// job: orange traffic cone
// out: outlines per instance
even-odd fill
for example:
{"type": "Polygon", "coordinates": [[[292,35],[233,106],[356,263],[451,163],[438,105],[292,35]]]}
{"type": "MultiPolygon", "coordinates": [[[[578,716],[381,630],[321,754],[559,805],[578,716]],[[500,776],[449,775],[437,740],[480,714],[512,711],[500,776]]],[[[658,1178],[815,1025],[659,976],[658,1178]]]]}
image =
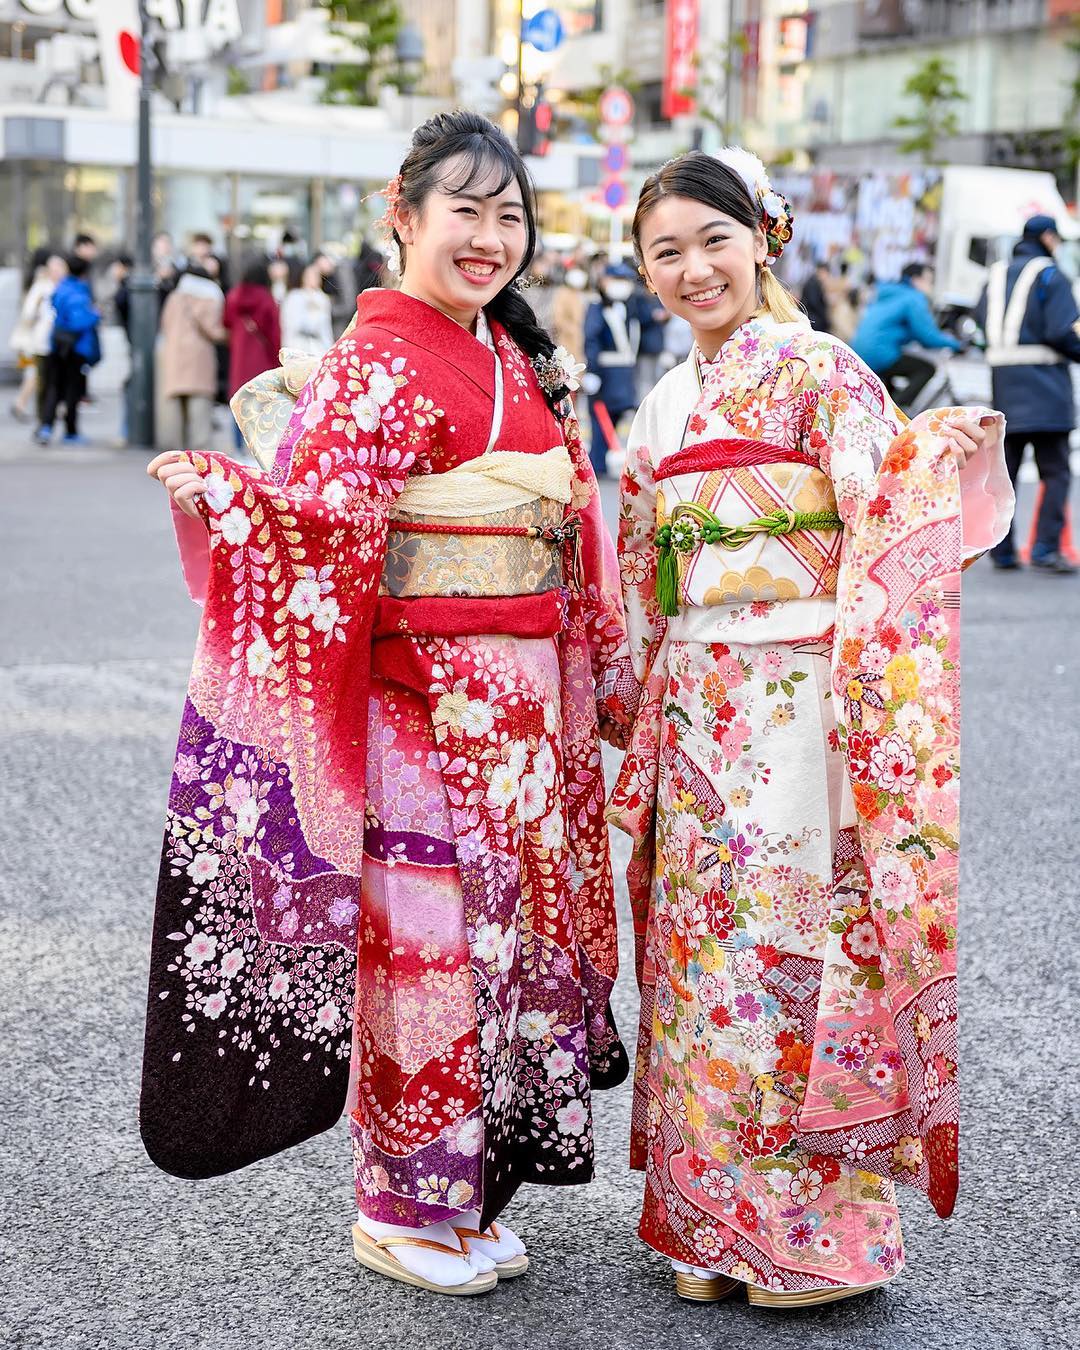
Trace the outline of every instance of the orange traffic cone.
{"type": "MultiPolygon", "coordinates": [[[[1068,503],[1066,503],[1064,524],[1062,530],[1059,543],[1060,552],[1065,559],[1074,564],[1080,564],[1080,558],[1073,540],[1071,529],[1071,511],[1068,503]]],[[[1036,540],[1038,519],[1043,500],[1045,489],[1044,485],[1040,483],[1027,544],[1020,551],[1020,557],[1026,563],[1030,562],[1032,551],[1036,540]]]]}

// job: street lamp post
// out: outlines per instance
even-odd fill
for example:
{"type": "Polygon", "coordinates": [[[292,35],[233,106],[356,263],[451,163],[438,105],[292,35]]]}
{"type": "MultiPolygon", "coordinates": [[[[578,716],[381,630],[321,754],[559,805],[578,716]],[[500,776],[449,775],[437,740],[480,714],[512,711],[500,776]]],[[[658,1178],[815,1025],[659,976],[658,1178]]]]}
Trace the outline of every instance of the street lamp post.
{"type": "Polygon", "coordinates": [[[132,373],[128,388],[128,441],[131,446],[149,449],[154,448],[154,350],[156,338],[158,304],[151,252],[153,225],[151,142],[152,51],[147,0],[139,0],[140,40],[140,73],[136,191],[136,234],[135,265],[129,282],[132,373]]]}

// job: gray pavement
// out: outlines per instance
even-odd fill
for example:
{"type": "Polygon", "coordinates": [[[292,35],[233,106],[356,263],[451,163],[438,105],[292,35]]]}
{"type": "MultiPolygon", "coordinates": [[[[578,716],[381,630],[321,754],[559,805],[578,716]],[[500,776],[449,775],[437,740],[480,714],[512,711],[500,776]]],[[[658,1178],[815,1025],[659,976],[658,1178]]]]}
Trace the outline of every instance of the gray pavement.
{"type": "MultiPolygon", "coordinates": [[[[1078,1212],[1075,1180],[1080,891],[1076,877],[1080,579],[993,574],[984,562],[968,573],[964,637],[966,662],[962,1034],[964,1108],[961,1201],[951,1222],[937,1221],[919,1196],[905,1197],[908,1271],[888,1289],[865,1299],[805,1313],[754,1313],[744,1304],[690,1307],[675,1299],[664,1263],[635,1238],[639,1179],[626,1169],[629,1089],[598,1095],[599,1179],[588,1188],[522,1190],[509,1215],[534,1252],[530,1274],[480,1300],[438,1300],[383,1281],[355,1266],[349,1244],[351,1177],[345,1128],[240,1173],[213,1181],[181,1182],[154,1170],[139,1145],[136,1111],[151,905],[168,775],[198,615],[182,589],[164,501],[142,473],[145,456],[109,450],[28,452],[21,429],[0,431],[0,532],[5,558],[0,645],[0,1037],[4,1046],[0,1151],[0,1345],[70,1350],[354,1350],[360,1346],[588,1348],[702,1347],[1056,1347],[1074,1344],[1078,1212]]],[[[624,1036],[633,1038],[637,1001],[627,961],[616,1004],[624,1036]]],[[[86,420],[90,434],[110,434],[115,407],[100,407],[86,420]]]]}

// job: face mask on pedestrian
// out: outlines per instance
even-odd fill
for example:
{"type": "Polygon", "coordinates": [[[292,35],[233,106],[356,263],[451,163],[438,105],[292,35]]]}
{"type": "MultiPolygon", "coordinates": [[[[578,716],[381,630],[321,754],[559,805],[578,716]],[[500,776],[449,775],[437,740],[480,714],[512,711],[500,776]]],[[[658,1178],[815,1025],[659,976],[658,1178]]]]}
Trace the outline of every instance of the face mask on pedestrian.
{"type": "Polygon", "coordinates": [[[586,287],[588,280],[587,274],[583,269],[577,268],[570,268],[565,275],[565,283],[573,289],[577,290],[581,290],[586,287]]]}
{"type": "Polygon", "coordinates": [[[611,301],[626,301],[632,295],[634,287],[632,282],[623,278],[608,278],[603,282],[605,294],[611,301]]]}

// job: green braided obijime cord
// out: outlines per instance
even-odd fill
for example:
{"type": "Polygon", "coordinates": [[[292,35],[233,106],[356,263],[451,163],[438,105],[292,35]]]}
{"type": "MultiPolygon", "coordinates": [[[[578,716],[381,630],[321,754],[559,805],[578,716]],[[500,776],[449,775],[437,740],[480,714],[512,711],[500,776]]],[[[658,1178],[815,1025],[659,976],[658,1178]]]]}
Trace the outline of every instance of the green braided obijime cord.
{"type": "Polygon", "coordinates": [[[822,531],[843,529],[843,522],[835,511],[804,512],[779,508],[742,525],[726,526],[708,509],[694,502],[680,502],[674,509],[668,522],[658,528],[655,540],[658,551],[656,593],[661,612],[669,616],[677,615],[679,604],[679,580],[676,553],[688,554],[694,552],[702,543],[718,545],[729,550],[741,548],[760,532],[775,537],[803,530],[822,531]]]}

